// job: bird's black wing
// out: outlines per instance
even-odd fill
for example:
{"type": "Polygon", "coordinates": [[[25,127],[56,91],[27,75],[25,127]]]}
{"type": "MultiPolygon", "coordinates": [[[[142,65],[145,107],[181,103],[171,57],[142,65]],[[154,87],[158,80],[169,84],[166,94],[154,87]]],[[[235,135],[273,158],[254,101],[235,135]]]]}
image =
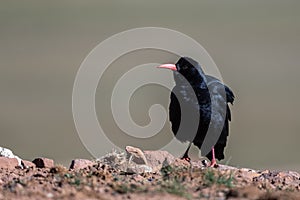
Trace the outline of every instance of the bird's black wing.
{"type": "MultiPolygon", "coordinates": [[[[215,98],[215,103],[219,103],[224,102],[228,103],[233,104],[235,96],[234,95],[232,91],[229,87],[225,85],[218,79],[214,77],[207,75],[206,76],[207,80],[207,84],[213,94],[213,98],[215,98]],[[224,95],[224,91],[225,89],[226,101],[225,100],[224,95]]],[[[227,117],[231,122],[231,112],[229,107],[227,104],[226,109],[226,113],[227,117]]]]}
{"type": "Polygon", "coordinates": [[[223,89],[225,89],[226,99],[227,102],[233,104],[235,96],[234,95],[232,91],[229,87],[225,85],[218,79],[209,75],[206,75],[207,81],[207,85],[210,86],[208,85],[213,85],[214,87],[214,92],[219,93],[217,94],[221,94],[223,89]]]}
{"type": "MultiPolygon", "coordinates": [[[[215,147],[215,150],[216,158],[220,160],[224,158],[224,149],[226,145],[228,134],[229,136],[229,122],[231,119],[231,114],[230,109],[228,105],[228,103],[233,103],[234,99],[234,95],[233,93],[228,86],[224,85],[221,81],[211,76],[206,76],[207,80],[207,85],[211,93],[211,101],[212,105],[214,105],[217,111],[212,113],[211,122],[213,126],[217,130],[222,130],[222,131],[217,142],[214,147],[215,147]]],[[[211,152],[206,156],[210,159],[211,157],[211,152]]]]}

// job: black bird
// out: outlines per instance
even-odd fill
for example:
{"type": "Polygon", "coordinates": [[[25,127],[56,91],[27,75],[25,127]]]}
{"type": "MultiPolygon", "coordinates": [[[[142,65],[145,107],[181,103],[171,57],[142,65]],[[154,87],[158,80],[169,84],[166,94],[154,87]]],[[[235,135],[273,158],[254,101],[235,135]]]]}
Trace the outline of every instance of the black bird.
{"type": "Polygon", "coordinates": [[[182,158],[189,161],[188,152],[192,143],[200,149],[208,132],[215,138],[216,143],[211,145],[208,150],[205,156],[211,161],[210,166],[213,167],[217,167],[216,159],[220,160],[224,158],[224,151],[229,133],[229,121],[231,121],[231,113],[228,104],[229,103],[233,104],[234,98],[234,94],[229,88],[216,78],[205,74],[199,64],[193,59],[186,57],[181,57],[176,64],[164,64],[158,67],[174,70],[174,79],[176,84],[171,93],[169,109],[169,118],[172,125],[172,130],[176,138],[182,142],[190,141],[190,143],[182,158]],[[182,111],[188,113],[187,128],[183,128],[184,133],[179,135],[179,128],[182,120],[182,111]],[[192,136],[189,132],[189,127],[193,125],[188,122],[198,118],[196,129],[196,133],[192,136]],[[217,109],[212,113],[212,106],[217,109]]]}

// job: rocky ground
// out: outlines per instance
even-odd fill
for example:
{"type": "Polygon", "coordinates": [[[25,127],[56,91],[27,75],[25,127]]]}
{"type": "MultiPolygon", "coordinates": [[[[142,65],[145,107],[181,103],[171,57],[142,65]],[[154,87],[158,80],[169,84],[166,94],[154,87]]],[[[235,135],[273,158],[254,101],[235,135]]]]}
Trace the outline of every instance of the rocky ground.
{"type": "Polygon", "coordinates": [[[185,161],[175,158],[167,152],[163,151],[145,151],[132,147],[128,147],[125,152],[113,152],[99,159],[93,161],[80,159],[73,160],[69,168],[59,165],[55,165],[52,159],[38,158],[31,162],[22,160],[21,166],[16,158],[0,157],[0,199],[90,199],[169,199],[206,199],[219,200],[228,199],[235,200],[240,199],[281,200],[287,200],[300,199],[300,174],[296,172],[286,171],[272,171],[268,170],[260,171],[242,168],[242,169],[229,166],[221,165],[217,168],[210,168],[206,166],[204,162],[199,161],[189,163],[185,161]]]}

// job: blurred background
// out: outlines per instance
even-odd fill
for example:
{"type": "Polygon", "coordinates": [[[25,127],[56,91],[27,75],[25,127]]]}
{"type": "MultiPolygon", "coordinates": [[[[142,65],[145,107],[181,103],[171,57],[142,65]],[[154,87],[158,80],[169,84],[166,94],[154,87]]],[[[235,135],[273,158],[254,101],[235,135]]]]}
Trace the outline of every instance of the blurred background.
{"type": "MultiPolygon", "coordinates": [[[[300,66],[300,2],[289,0],[246,1],[242,0],[218,1],[210,0],[198,2],[192,1],[136,1],[69,1],[1,1],[0,14],[0,146],[10,148],[22,158],[30,160],[38,156],[53,158],[57,163],[68,164],[72,158],[92,158],[81,142],[75,128],[72,115],[72,88],[77,71],[87,54],[99,43],[114,34],[131,28],[151,26],[170,28],[186,34],[198,41],[209,53],[218,66],[224,81],[235,92],[236,100],[232,108],[233,116],[229,141],[226,150],[226,159],[222,162],[227,162],[231,165],[243,167],[300,170],[299,146],[300,136],[300,108],[299,104],[300,66]]],[[[134,103],[131,109],[133,119],[140,124],[147,124],[149,106],[153,103],[161,103],[168,107],[169,91],[157,89],[144,87],[147,92],[137,92],[133,99],[134,103]],[[146,94],[152,94],[152,98],[148,98],[146,94]],[[143,99],[149,99],[146,103],[143,99]]],[[[126,56],[113,64],[117,65],[141,58],[154,57],[158,59],[150,62],[167,62],[178,59],[169,53],[149,50],[126,56]]],[[[99,83],[96,96],[98,117],[105,121],[105,115],[101,114],[104,106],[100,100],[104,93],[100,91],[111,87],[108,80],[99,83]]],[[[168,121],[162,132],[170,132],[168,121]]],[[[116,77],[113,72],[106,77],[116,77]]],[[[108,127],[110,122],[104,122],[108,127]]],[[[112,134],[114,129],[112,124],[112,134]]]]}

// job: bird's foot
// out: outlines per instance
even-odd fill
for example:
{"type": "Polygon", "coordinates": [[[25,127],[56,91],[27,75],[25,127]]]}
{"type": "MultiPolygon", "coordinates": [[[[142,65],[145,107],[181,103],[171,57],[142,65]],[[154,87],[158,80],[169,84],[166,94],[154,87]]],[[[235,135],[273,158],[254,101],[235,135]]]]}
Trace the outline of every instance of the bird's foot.
{"type": "Polygon", "coordinates": [[[210,164],[209,167],[214,168],[218,168],[219,166],[216,161],[217,160],[213,159],[210,164]]]}
{"type": "Polygon", "coordinates": [[[184,160],[188,162],[192,162],[191,161],[190,157],[186,156],[185,156],[180,159],[183,160],[184,160]]]}

